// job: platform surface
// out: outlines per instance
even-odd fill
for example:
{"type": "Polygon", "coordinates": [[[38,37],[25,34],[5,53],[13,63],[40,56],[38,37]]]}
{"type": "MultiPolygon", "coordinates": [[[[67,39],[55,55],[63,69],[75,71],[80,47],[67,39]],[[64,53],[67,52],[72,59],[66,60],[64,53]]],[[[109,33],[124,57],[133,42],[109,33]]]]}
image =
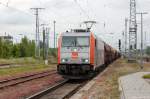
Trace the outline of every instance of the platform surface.
{"type": "Polygon", "coordinates": [[[119,89],[121,92],[121,99],[150,99],[150,85],[147,81],[142,78],[143,75],[148,74],[150,73],[150,72],[139,72],[137,73],[136,73],[125,76],[119,78],[119,89]]]}

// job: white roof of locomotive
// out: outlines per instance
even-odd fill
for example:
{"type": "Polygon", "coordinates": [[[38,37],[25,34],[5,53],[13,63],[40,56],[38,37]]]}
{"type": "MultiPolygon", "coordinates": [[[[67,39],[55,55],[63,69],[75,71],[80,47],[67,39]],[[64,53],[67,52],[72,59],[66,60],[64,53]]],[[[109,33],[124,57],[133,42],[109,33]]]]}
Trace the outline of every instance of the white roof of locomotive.
{"type": "Polygon", "coordinates": [[[65,32],[61,34],[63,35],[61,36],[90,36],[90,32],[65,32]]]}

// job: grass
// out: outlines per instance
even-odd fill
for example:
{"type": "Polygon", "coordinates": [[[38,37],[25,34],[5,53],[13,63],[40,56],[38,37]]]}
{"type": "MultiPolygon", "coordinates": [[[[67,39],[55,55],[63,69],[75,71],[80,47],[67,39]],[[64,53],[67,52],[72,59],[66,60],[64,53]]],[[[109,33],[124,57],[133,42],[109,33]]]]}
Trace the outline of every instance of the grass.
{"type": "Polygon", "coordinates": [[[56,67],[54,66],[50,66],[42,65],[38,65],[36,66],[26,66],[14,67],[8,68],[0,69],[0,76],[9,76],[19,74],[30,72],[35,72],[47,70],[50,69],[48,70],[53,69],[56,67]]]}
{"type": "MultiPolygon", "coordinates": [[[[118,60],[114,63],[111,65],[111,71],[110,69],[111,73],[110,75],[106,77],[106,85],[109,85],[111,92],[110,90],[109,98],[115,99],[119,99],[120,93],[118,90],[119,89],[118,86],[119,88],[118,83],[118,78],[122,76],[136,72],[140,69],[139,68],[136,63],[134,63],[130,64],[125,61],[127,60],[123,60],[122,59],[118,60]],[[108,81],[110,82],[107,82],[108,81]]],[[[106,87],[107,89],[107,86],[106,87]]]]}
{"type": "Polygon", "coordinates": [[[16,67],[13,67],[13,66],[9,68],[6,68],[0,69],[0,77],[3,76],[7,76],[19,74],[24,73],[31,72],[44,71],[42,70],[52,69],[56,68],[56,64],[50,65],[46,66],[48,65],[44,65],[44,60],[40,59],[35,59],[31,57],[28,57],[24,58],[18,58],[4,59],[0,59],[0,64],[16,64],[20,66],[16,67]]]}
{"type": "Polygon", "coordinates": [[[96,92],[94,93],[98,94],[98,99],[120,99],[120,95],[118,82],[118,78],[122,76],[130,74],[141,71],[146,71],[144,72],[150,71],[150,66],[149,66],[145,64],[144,65],[144,69],[142,70],[140,70],[139,64],[135,63],[128,63],[127,60],[121,59],[120,59],[113,63],[114,64],[109,65],[109,67],[106,72],[102,75],[95,86],[91,91],[92,92],[96,92]]]}
{"type": "Polygon", "coordinates": [[[41,64],[42,63],[43,65],[44,61],[42,60],[37,60],[31,57],[27,57],[23,58],[16,58],[4,59],[0,59],[0,64],[39,64],[40,63],[41,64]]]}
{"type": "Polygon", "coordinates": [[[146,74],[148,75],[144,75],[143,78],[146,79],[150,79],[150,74],[146,74]]]}

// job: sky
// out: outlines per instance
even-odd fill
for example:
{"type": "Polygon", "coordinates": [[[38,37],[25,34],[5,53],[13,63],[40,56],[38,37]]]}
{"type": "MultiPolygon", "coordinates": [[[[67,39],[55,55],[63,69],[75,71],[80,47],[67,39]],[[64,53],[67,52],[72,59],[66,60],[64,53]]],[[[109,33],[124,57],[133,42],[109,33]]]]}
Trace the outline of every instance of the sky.
{"type": "MultiPolygon", "coordinates": [[[[118,39],[122,39],[122,33],[124,30],[124,21],[127,16],[128,19],[129,15],[129,12],[130,0],[0,0],[1,4],[0,5],[0,35],[5,35],[5,31],[7,36],[8,35],[12,35],[14,38],[15,42],[18,42],[24,35],[31,39],[35,39],[35,12],[29,8],[40,7],[44,8],[46,9],[39,11],[40,17],[40,24],[48,24],[48,27],[50,27],[50,47],[54,46],[53,45],[53,21],[56,20],[56,33],[60,34],[61,33],[73,28],[79,28],[81,24],[82,28],[86,27],[81,23],[84,21],[90,20],[94,20],[98,23],[94,25],[92,29],[93,32],[100,37],[106,42],[116,48],[118,47],[118,39]]],[[[137,0],[137,12],[150,12],[150,0],[137,0]]],[[[147,42],[148,45],[150,42],[150,32],[149,34],[150,28],[150,14],[146,15],[144,15],[144,32],[147,32],[147,38],[146,36],[147,42]]],[[[140,25],[138,25],[138,43],[140,43],[140,25]]],[[[141,17],[137,16],[137,22],[140,23],[140,18],[141,17]]],[[[42,27],[40,27],[40,31],[42,31],[42,27]]],[[[42,32],[41,34],[41,39],[42,37],[42,32]]]]}

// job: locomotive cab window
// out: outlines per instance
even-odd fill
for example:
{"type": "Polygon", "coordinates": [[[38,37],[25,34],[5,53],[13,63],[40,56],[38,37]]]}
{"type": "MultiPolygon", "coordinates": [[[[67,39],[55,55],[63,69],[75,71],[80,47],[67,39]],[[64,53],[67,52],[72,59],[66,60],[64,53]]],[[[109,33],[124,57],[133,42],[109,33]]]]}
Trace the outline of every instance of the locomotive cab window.
{"type": "Polygon", "coordinates": [[[77,37],[76,41],[76,43],[77,41],[76,46],[83,47],[88,47],[89,45],[89,38],[87,37],[77,37]]]}
{"type": "Polygon", "coordinates": [[[65,35],[62,39],[62,47],[88,47],[89,45],[89,37],[68,37],[66,36],[65,38],[65,35]]]}
{"type": "Polygon", "coordinates": [[[76,38],[74,37],[63,37],[62,40],[62,47],[74,47],[76,42],[76,38]]]}

